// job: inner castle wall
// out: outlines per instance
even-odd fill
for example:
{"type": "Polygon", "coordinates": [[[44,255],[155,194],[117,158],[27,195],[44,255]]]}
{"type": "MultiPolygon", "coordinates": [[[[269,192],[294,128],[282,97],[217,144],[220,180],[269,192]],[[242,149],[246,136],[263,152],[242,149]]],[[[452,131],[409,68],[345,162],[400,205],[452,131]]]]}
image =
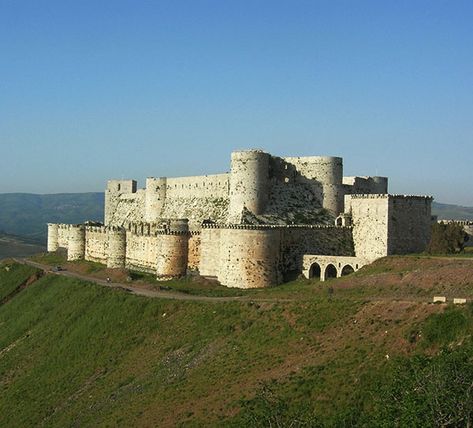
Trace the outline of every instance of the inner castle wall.
{"type": "MultiPolygon", "coordinates": [[[[162,177],[148,177],[145,189],[137,189],[135,180],[109,180],[105,194],[105,225],[125,226],[130,223],[143,222],[158,222],[162,219],[171,218],[188,218],[191,230],[199,229],[203,220],[211,220],[218,223],[281,224],[291,224],[296,223],[317,224],[321,222],[321,214],[324,209],[333,216],[343,211],[344,195],[355,193],[362,189],[364,193],[387,193],[387,177],[343,177],[343,160],[338,157],[317,156],[301,157],[278,157],[259,150],[232,152],[229,173],[200,176],[170,178],[162,177]]],[[[324,216],[326,220],[331,216],[324,216]]]]}

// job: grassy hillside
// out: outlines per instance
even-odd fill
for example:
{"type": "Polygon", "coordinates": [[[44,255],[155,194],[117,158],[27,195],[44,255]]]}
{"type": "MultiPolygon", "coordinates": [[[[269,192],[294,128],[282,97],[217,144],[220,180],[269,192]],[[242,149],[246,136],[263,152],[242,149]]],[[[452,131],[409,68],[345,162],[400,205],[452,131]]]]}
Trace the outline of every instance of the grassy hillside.
{"type": "MultiPolygon", "coordinates": [[[[353,275],[357,288],[350,286],[348,277],[325,284],[301,280],[273,290],[249,291],[243,301],[183,301],[146,298],[57,275],[48,275],[34,282],[0,307],[0,426],[267,426],[273,424],[304,426],[382,426],[382,422],[407,416],[410,408],[419,422],[422,415],[396,378],[415,391],[420,381],[409,374],[423,369],[426,380],[434,372],[440,383],[447,376],[451,385],[465,386],[462,381],[473,382],[472,362],[463,356],[471,354],[470,336],[473,326],[473,312],[470,307],[452,308],[427,303],[431,298],[417,269],[411,259],[393,258],[353,275]],[[387,406],[393,393],[405,410],[387,406]],[[452,382],[457,369],[461,369],[462,379],[452,382]],[[334,288],[333,294],[327,292],[328,284],[334,288]],[[387,273],[389,280],[383,283],[382,279],[387,273]],[[393,281],[396,274],[402,281],[393,281]]],[[[0,292],[6,293],[32,273],[26,267],[0,268],[0,292]]],[[[450,277],[451,293],[457,294],[471,288],[473,262],[466,260],[460,270],[470,269],[469,274],[457,291],[453,259],[443,266],[445,280],[450,277]]],[[[420,398],[414,403],[424,405],[426,414],[435,414],[420,398]]],[[[432,385],[425,382],[418,387],[428,392],[432,385]]],[[[415,426],[430,426],[425,418],[415,426]]],[[[456,418],[467,417],[458,408],[456,418]]]]}
{"type": "Polygon", "coordinates": [[[28,280],[38,274],[38,270],[24,265],[8,263],[4,263],[0,265],[0,302],[4,302],[20,287],[28,282],[28,280]]]}
{"type": "Polygon", "coordinates": [[[0,194],[0,231],[6,233],[30,238],[43,243],[46,241],[47,231],[46,222],[80,223],[88,220],[99,221],[103,220],[104,202],[104,193],[88,193],[54,194],[44,195],[20,193],[10,193],[8,194],[0,194]]]}

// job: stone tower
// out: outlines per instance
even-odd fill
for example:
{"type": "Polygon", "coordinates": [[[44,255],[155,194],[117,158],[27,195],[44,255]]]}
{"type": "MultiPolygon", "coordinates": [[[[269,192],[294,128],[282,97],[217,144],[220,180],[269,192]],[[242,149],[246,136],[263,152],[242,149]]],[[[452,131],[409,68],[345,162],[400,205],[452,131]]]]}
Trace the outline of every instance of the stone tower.
{"type": "Polygon", "coordinates": [[[229,202],[229,223],[241,223],[242,212],[245,208],[257,215],[262,214],[265,210],[269,195],[269,165],[270,155],[260,150],[249,150],[232,152],[231,157],[230,189],[229,202]]]}
{"type": "Polygon", "coordinates": [[[146,179],[145,200],[145,205],[144,218],[146,222],[157,222],[160,216],[163,209],[166,197],[166,193],[167,179],[163,177],[158,178],[150,177],[146,179]]]}

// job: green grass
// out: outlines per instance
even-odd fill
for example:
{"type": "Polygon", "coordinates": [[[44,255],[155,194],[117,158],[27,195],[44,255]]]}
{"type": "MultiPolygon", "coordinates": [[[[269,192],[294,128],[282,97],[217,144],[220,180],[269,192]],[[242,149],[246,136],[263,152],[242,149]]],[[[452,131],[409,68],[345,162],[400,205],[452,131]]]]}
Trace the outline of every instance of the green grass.
{"type": "MultiPolygon", "coordinates": [[[[302,337],[306,336],[304,347],[314,345],[311,335],[338,323],[358,309],[358,305],[344,302],[313,301],[288,308],[282,304],[261,305],[250,303],[203,303],[168,301],[132,296],[126,293],[59,276],[46,276],[22,292],[9,303],[0,308],[0,350],[4,351],[0,360],[0,388],[1,426],[62,426],[74,424],[89,425],[144,424],[144,419],[156,422],[163,414],[172,419],[176,403],[184,403],[185,410],[176,410],[181,419],[193,409],[191,402],[210,393],[218,401],[223,394],[222,409],[215,409],[210,417],[216,421],[235,406],[242,393],[249,394],[254,381],[268,368],[283,364],[289,347],[296,355],[302,337]],[[222,387],[243,385],[228,393],[222,387]],[[143,416],[141,412],[149,406],[153,408],[143,416]]],[[[190,419],[205,421],[205,402],[190,419]]]]}
{"type": "Polygon", "coordinates": [[[450,345],[456,341],[461,341],[473,333],[473,306],[471,303],[464,309],[453,306],[449,306],[445,312],[433,315],[426,320],[421,333],[423,338],[422,341],[423,345],[428,346],[436,345],[443,346],[450,345]]]}
{"type": "Polygon", "coordinates": [[[0,301],[1,301],[8,296],[13,292],[32,275],[37,271],[37,269],[15,263],[4,262],[0,264],[0,301]]]}
{"type": "Polygon", "coordinates": [[[50,252],[40,253],[33,256],[29,257],[30,260],[40,263],[52,266],[59,265],[59,266],[64,264],[67,262],[66,255],[65,251],[60,251],[56,252],[50,252]]]}
{"type": "MultiPolygon", "coordinates": [[[[326,426],[356,426],[349,422],[369,413],[371,399],[390,364],[384,354],[431,353],[442,346],[461,346],[473,329],[472,310],[469,306],[444,309],[433,304],[426,313],[423,304],[399,304],[399,319],[390,312],[397,307],[395,302],[370,303],[360,290],[336,290],[332,297],[327,294],[326,284],[303,280],[266,290],[242,290],[250,297],[272,298],[226,302],[204,302],[151,299],[57,275],[47,275],[25,289],[0,308],[0,426],[52,426],[254,426],[249,423],[258,411],[266,412],[275,406],[283,415],[314,415],[326,426]],[[269,386],[273,395],[268,401],[263,393],[269,386]]],[[[8,271],[0,270],[0,284],[17,282],[27,274],[22,265],[8,271]]]]}
{"type": "Polygon", "coordinates": [[[134,282],[151,284],[157,289],[172,290],[191,295],[199,295],[213,297],[227,297],[242,296],[246,295],[245,290],[225,287],[216,282],[209,281],[196,277],[190,276],[183,278],[174,280],[162,281],[158,280],[155,275],[147,273],[138,272],[134,271],[130,271],[130,277],[134,282]]]}

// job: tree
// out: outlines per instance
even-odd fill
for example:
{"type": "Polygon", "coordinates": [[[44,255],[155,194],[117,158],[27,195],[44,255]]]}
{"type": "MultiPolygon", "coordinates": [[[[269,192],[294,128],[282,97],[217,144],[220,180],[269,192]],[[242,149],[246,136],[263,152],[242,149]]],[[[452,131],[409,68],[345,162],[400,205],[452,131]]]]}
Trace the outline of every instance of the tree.
{"type": "Polygon", "coordinates": [[[431,239],[428,248],[428,252],[431,254],[452,254],[462,252],[464,249],[465,244],[468,240],[468,234],[466,233],[461,225],[454,223],[450,223],[446,224],[442,223],[435,223],[432,227],[431,239]]]}

